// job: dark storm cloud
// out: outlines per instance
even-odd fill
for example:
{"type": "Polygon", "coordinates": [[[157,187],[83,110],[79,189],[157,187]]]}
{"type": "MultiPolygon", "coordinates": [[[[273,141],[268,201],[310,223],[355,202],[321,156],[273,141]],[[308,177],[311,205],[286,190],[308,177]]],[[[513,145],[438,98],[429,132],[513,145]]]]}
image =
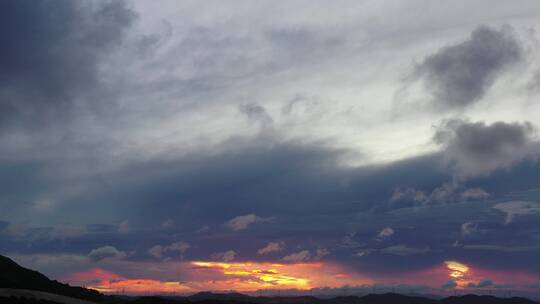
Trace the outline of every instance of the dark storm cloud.
{"type": "MultiPolygon", "coordinates": [[[[89,200],[110,200],[112,191],[123,198],[118,197],[116,205],[122,205],[121,211],[130,205],[137,205],[134,211],[142,215],[150,211],[155,215],[155,226],[159,225],[173,214],[191,214],[192,219],[203,218],[220,225],[235,217],[253,214],[262,218],[272,217],[275,213],[303,211],[307,213],[333,212],[331,207],[320,202],[354,199],[348,182],[355,177],[352,170],[337,164],[346,152],[330,148],[324,143],[305,143],[298,141],[284,141],[269,135],[264,135],[255,139],[233,139],[208,151],[201,151],[172,160],[153,160],[136,164],[111,173],[104,182],[106,186],[89,193],[89,200]],[[305,204],[311,205],[310,209],[305,210],[305,204]],[[290,201],[298,202],[291,206],[290,201]]],[[[210,223],[195,221],[193,230],[210,223]]],[[[186,225],[191,221],[172,219],[186,225]]],[[[143,215],[143,221],[152,220],[143,215]]],[[[114,211],[115,206],[108,206],[114,211]]],[[[136,223],[130,219],[130,223],[136,223]]]]}
{"type": "MultiPolygon", "coordinates": [[[[55,222],[69,221],[83,225],[87,233],[99,233],[101,238],[108,238],[115,224],[128,220],[132,231],[144,239],[163,238],[162,243],[170,243],[177,233],[192,238],[223,234],[225,244],[232,239],[254,237],[253,250],[239,252],[239,256],[254,253],[269,242],[281,237],[294,238],[310,235],[316,239],[330,237],[340,238],[349,230],[342,224],[354,220],[355,212],[368,211],[391,195],[395,185],[413,168],[421,184],[428,183],[429,188],[447,178],[443,172],[433,171],[434,158],[404,161],[390,166],[353,168],[340,165],[341,160],[346,158],[348,151],[336,149],[323,142],[307,142],[278,139],[273,133],[253,138],[235,139],[209,150],[181,156],[168,160],[156,159],[137,162],[109,172],[72,180],[62,177],[62,169],[52,164],[37,171],[18,173],[23,176],[11,175],[11,184],[34,184],[33,192],[18,190],[11,196],[24,198],[32,204],[23,209],[16,200],[7,200],[2,204],[12,217],[42,219],[40,205],[32,203],[61,189],[80,189],[81,191],[65,197],[51,197],[51,204],[42,206],[55,222]],[[269,219],[243,230],[231,230],[223,223],[250,215],[255,219],[269,219]],[[57,180],[40,185],[41,171],[57,176],[57,180]],[[162,223],[168,219],[174,220],[179,225],[166,231],[162,229],[162,223]],[[209,231],[196,235],[192,233],[204,226],[209,226],[209,231]],[[141,229],[155,229],[141,233],[141,229]],[[49,211],[62,209],[59,213],[49,211]],[[112,217],[117,222],[109,222],[112,217]]],[[[378,223],[365,223],[373,226],[370,238],[383,228],[378,223]]],[[[214,253],[231,248],[207,248],[214,253]]],[[[87,240],[93,246],[99,242],[87,240]]],[[[108,241],[104,244],[118,245],[108,241]]]]}
{"type": "Polygon", "coordinates": [[[9,0],[0,2],[0,35],[2,39],[2,47],[0,51],[0,104],[1,120],[5,120],[15,115],[19,118],[26,116],[30,119],[37,121],[64,111],[63,107],[73,101],[80,94],[85,94],[95,86],[99,79],[100,60],[116,45],[120,43],[126,30],[133,22],[135,15],[123,1],[103,1],[79,2],[66,0],[52,1],[24,1],[9,0]]]}
{"type": "Polygon", "coordinates": [[[521,43],[510,26],[504,26],[498,29],[486,26],[480,26],[473,31],[468,40],[460,43],[442,48],[435,53],[426,57],[416,68],[416,77],[423,80],[426,88],[433,96],[435,103],[445,108],[462,108],[470,105],[480,100],[495,81],[506,68],[520,61],[524,52],[521,43]]]}
{"type": "Polygon", "coordinates": [[[531,123],[513,123],[497,122],[490,124],[479,122],[474,123],[460,120],[451,120],[440,126],[434,137],[435,142],[442,146],[444,155],[455,171],[457,177],[463,179],[478,176],[484,176],[498,169],[507,169],[530,156],[534,156],[539,152],[533,140],[534,129],[531,123]]]}
{"type": "MultiPolygon", "coordinates": [[[[492,208],[485,202],[472,202],[424,206],[397,206],[383,208],[397,185],[432,191],[452,177],[437,166],[440,159],[436,156],[423,157],[375,167],[351,167],[339,165],[348,152],[331,148],[327,144],[280,140],[265,135],[254,139],[235,139],[211,151],[178,157],[173,160],[153,160],[141,161],[107,174],[74,181],[74,185],[84,185],[84,191],[50,207],[60,216],[56,223],[66,218],[86,226],[83,232],[65,228],[56,231],[70,233],[69,243],[63,238],[35,238],[43,233],[34,230],[25,233],[19,243],[6,242],[12,252],[55,252],[60,250],[86,255],[90,251],[109,245],[124,253],[137,251],[127,259],[146,260],[151,257],[145,252],[157,244],[170,244],[181,241],[191,244],[192,248],[186,255],[186,259],[207,258],[218,252],[235,251],[235,260],[268,260],[256,252],[271,242],[284,242],[288,246],[271,260],[304,251],[314,253],[325,248],[329,249],[323,260],[341,262],[371,274],[399,273],[433,266],[451,256],[494,267],[508,257],[509,252],[499,252],[489,258],[465,247],[451,247],[455,240],[501,245],[500,240],[513,238],[515,246],[529,246],[535,242],[526,232],[534,228],[533,219],[517,217],[510,230],[504,223],[505,215],[492,208]],[[486,232],[465,240],[461,238],[463,223],[475,221],[486,232]],[[233,229],[223,224],[235,219],[273,218],[271,221],[260,221],[244,229],[233,229]],[[110,226],[128,220],[130,224],[130,232],[115,233],[110,226]],[[383,242],[376,240],[376,235],[389,226],[395,233],[383,242]],[[169,219],[178,224],[165,232],[161,225],[169,219]],[[355,233],[348,246],[339,246],[344,236],[355,233]],[[203,233],[193,233],[203,226],[210,227],[203,233]],[[371,253],[364,256],[357,255],[365,250],[371,253]],[[515,237],[515,231],[520,231],[520,238],[515,237]],[[411,255],[423,257],[412,260],[411,255]],[[105,221],[104,216],[116,222],[105,221]]],[[[508,181],[515,181],[518,175],[509,175],[494,183],[475,182],[474,188],[482,188],[491,193],[495,189],[508,187],[508,181]]],[[[519,252],[523,259],[509,261],[504,264],[526,269],[526,262],[534,258],[530,252],[519,252]]],[[[47,185],[48,192],[72,186],[69,182],[47,185]]],[[[519,173],[531,181],[537,180],[540,171],[528,166],[534,175],[519,173]]],[[[109,248],[96,251],[103,254],[115,251],[109,248]]]]}
{"type": "MultiPolygon", "coordinates": [[[[165,159],[140,160],[94,175],[82,176],[74,180],[62,177],[63,171],[55,164],[43,164],[40,170],[21,170],[18,175],[8,175],[13,189],[11,197],[22,197],[31,203],[23,209],[17,201],[5,200],[2,205],[13,223],[0,236],[10,251],[31,253],[63,251],[85,255],[92,250],[108,245],[124,252],[138,252],[127,259],[146,260],[151,257],[145,252],[157,244],[169,244],[182,241],[193,245],[185,259],[208,257],[215,253],[235,250],[235,260],[276,260],[301,251],[313,253],[322,248],[330,251],[322,260],[331,260],[373,273],[402,272],[434,266],[450,256],[475,262],[482,261],[491,267],[497,267],[510,253],[502,252],[487,258],[464,246],[473,244],[504,245],[504,239],[514,238],[517,248],[535,242],[527,233],[538,228],[532,219],[518,216],[509,230],[505,223],[505,214],[492,208],[489,202],[477,200],[461,203],[461,193],[467,189],[483,189],[496,197],[523,186],[535,187],[540,176],[537,164],[530,165],[516,164],[512,171],[494,172],[488,178],[472,180],[469,188],[455,188],[452,204],[387,204],[397,189],[422,189],[428,197],[453,177],[439,165],[442,155],[430,155],[377,166],[354,167],[341,165],[351,152],[334,148],[329,143],[282,139],[275,131],[254,137],[235,138],[209,149],[165,159]],[[256,253],[270,242],[284,242],[288,246],[276,256],[267,257],[256,253]],[[462,238],[462,225],[467,222],[477,222],[485,233],[462,238]],[[67,196],[52,196],[50,206],[32,202],[64,189],[79,189],[67,196]],[[81,228],[69,226],[41,229],[36,221],[68,222],[80,224],[81,228]],[[255,223],[244,229],[232,229],[227,224],[233,219],[245,219],[255,223]],[[17,230],[17,218],[31,218],[34,226],[17,230]],[[395,232],[391,237],[379,242],[375,237],[388,226],[395,232]],[[59,177],[45,184],[40,183],[42,172],[59,177]],[[129,231],[118,232],[113,228],[125,221],[129,221],[129,231]],[[352,235],[347,246],[341,246],[344,236],[352,235]],[[172,228],[162,229],[165,222],[176,223],[172,228]],[[422,259],[407,259],[405,254],[415,254],[422,259]],[[31,192],[26,191],[24,185],[34,185],[31,192]],[[205,226],[209,228],[200,233],[194,232],[205,226]],[[458,239],[460,246],[452,247],[458,239]],[[361,257],[360,252],[371,252],[361,257]]],[[[526,262],[533,258],[529,252],[519,252],[523,258],[503,264],[526,269],[526,262]]],[[[404,191],[402,198],[415,199],[417,191],[404,191]]],[[[517,198],[528,201],[534,198],[517,198]]]]}

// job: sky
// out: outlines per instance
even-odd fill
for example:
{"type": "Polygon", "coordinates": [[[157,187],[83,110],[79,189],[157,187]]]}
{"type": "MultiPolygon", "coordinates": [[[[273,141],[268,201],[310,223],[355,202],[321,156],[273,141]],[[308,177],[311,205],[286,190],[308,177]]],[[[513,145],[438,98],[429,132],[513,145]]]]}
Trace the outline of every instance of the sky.
{"type": "Polygon", "coordinates": [[[521,292],[540,295],[540,139],[539,134],[540,98],[540,5],[532,0],[419,1],[261,1],[134,1],[6,0],[0,4],[0,253],[62,282],[95,288],[106,293],[192,293],[200,291],[282,292],[313,293],[364,292],[387,288],[426,293],[477,292],[521,292]]]}

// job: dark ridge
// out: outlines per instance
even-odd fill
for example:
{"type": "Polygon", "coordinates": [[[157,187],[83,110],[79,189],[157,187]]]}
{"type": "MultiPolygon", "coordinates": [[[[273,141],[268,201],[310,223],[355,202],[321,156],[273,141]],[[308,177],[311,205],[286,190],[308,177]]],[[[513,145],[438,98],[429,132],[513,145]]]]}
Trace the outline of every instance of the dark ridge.
{"type": "Polygon", "coordinates": [[[247,301],[252,301],[253,297],[244,294],[238,293],[227,293],[219,294],[221,293],[204,292],[201,292],[197,293],[187,297],[188,300],[192,301],[215,300],[224,300],[247,301]]]}
{"type": "Polygon", "coordinates": [[[412,296],[408,296],[394,293],[387,293],[385,294],[372,294],[364,296],[358,299],[357,303],[384,304],[395,303],[404,304],[430,304],[441,303],[441,302],[423,297],[412,296]]]}
{"type": "Polygon", "coordinates": [[[478,304],[476,303],[485,304],[538,304],[539,302],[524,298],[519,297],[505,298],[498,298],[493,296],[489,296],[483,295],[484,296],[474,295],[465,295],[458,297],[454,296],[443,299],[438,303],[445,304],[478,304]]]}
{"type": "Polygon", "coordinates": [[[31,299],[12,297],[0,297],[0,303],[5,304],[58,304],[58,302],[51,301],[45,300],[31,299]]]}
{"type": "Polygon", "coordinates": [[[491,296],[479,296],[475,295],[455,296],[442,299],[434,299],[418,296],[408,296],[394,293],[378,294],[372,294],[360,297],[356,296],[341,296],[328,299],[324,299],[308,296],[263,297],[254,297],[236,293],[224,294],[207,292],[203,292],[191,296],[182,298],[164,297],[140,297],[129,303],[134,304],[235,304],[239,303],[246,304],[540,304],[538,302],[523,298],[499,298],[491,296]]]}
{"type": "Polygon", "coordinates": [[[0,288],[23,289],[42,291],[75,298],[98,302],[103,302],[107,297],[98,292],[98,291],[81,287],[74,287],[67,284],[61,283],[55,280],[51,280],[44,275],[36,271],[25,268],[19,265],[12,260],[4,256],[0,255],[0,288]]]}

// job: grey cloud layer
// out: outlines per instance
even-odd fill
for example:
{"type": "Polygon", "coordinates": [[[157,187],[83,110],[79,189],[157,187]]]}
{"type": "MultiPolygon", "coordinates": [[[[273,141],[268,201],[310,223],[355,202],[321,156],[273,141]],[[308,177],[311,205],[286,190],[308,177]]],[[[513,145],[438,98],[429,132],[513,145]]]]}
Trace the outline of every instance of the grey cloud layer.
{"type": "Polygon", "coordinates": [[[482,26],[475,29],[468,40],[455,45],[444,47],[424,59],[416,68],[416,77],[424,80],[426,89],[433,94],[434,103],[446,108],[463,108],[480,100],[498,77],[506,68],[522,60],[524,51],[521,43],[511,27],[505,26],[498,29],[486,26],[482,26]]]}
{"type": "Polygon", "coordinates": [[[537,145],[534,141],[532,124],[528,122],[522,123],[512,123],[498,122],[488,125],[483,122],[477,122],[473,123],[459,120],[452,120],[442,125],[435,134],[434,140],[443,147],[445,157],[454,168],[457,178],[466,178],[485,175],[499,169],[507,169],[528,157],[537,158],[539,151],[537,145]]]}
{"type": "Polygon", "coordinates": [[[53,2],[47,1],[36,1],[25,3],[10,0],[0,3],[1,20],[0,33],[4,40],[0,53],[0,109],[3,121],[16,115],[19,120],[25,117],[29,121],[46,123],[48,119],[65,118],[62,114],[83,94],[93,94],[92,90],[99,81],[99,72],[101,60],[113,47],[121,42],[125,31],[133,22],[135,15],[122,1],[106,2],[78,2],[61,0],[53,2]]]}
{"type": "MultiPolygon", "coordinates": [[[[532,235],[525,237],[534,227],[529,218],[518,216],[511,227],[505,224],[505,213],[495,211],[481,199],[464,199],[459,194],[447,197],[448,204],[427,205],[403,204],[385,207],[396,186],[417,188],[432,192],[452,176],[439,168],[440,158],[433,156],[404,161],[385,166],[351,168],[338,164],[343,152],[334,150],[321,143],[307,143],[284,141],[263,136],[256,138],[237,139],[208,154],[194,155],[172,161],[148,161],[109,173],[105,184],[101,175],[83,182],[86,190],[67,202],[61,202],[63,218],[89,223],[102,221],[104,213],[116,220],[116,224],[129,220],[130,231],[117,232],[116,226],[88,225],[86,230],[70,237],[70,252],[86,253],[98,248],[95,260],[118,256],[112,249],[102,247],[108,245],[121,252],[138,251],[132,258],[144,260],[149,258],[147,251],[159,244],[189,243],[192,247],[184,254],[186,259],[210,258],[244,260],[277,260],[292,255],[289,259],[307,257],[306,252],[313,253],[322,248],[333,249],[322,258],[348,263],[359,269],[375,272],[426,267],[442,260],[449,249],[455,257],[469,255],[466,247],[450,247],[457,239],[461,239],[463,222],[483,220],[479,228],[491,227],[488,234],[471,235],[464,241],[489,243],[497,245],[504,244],[504,239],[519,231],[521,235],[515,246],[526,246],[532,235]],[[288,244],[279,254],[265,255],[257,253],[271,242],[283,242],[288,244]],[[340,246],[342,237],[357,232],[348,243],[356,245],[340,246]],[[163,221],[178,223],[165,229],[163,221]],[[423,256],[413,262],[402,257],[423,256]],[[202,225],[210,228],[197,233],[202,225]],[[371,252],[361,256],[357,252],[371,252]]],[[[64,242],[57,238],[35,238],[24,233],[14,241],[7,223],[2,237],[12,250],[29,250],[26,244],[33,244],[32,250],[45,251],[64,242]]],[[[471,189],[482,188],[491,193],[504,189],[507,183],[517,176],[495,176],[499,179],[494,185],[491,179],[477,180],[471,189]]],[[[489,259],[478,257],[479,261],[497,266],[503,253],[489,259]]],[[[532,166],[528,179],[533,180],[539,175],[532,166]]],[[[514,267],[522,267],[520,261],[512,261],[514,267]]],[[[160,255],[157,247],[152,253],[160,255]]],[[[35,213],[43,217],[48,213],[35,213]]]]}

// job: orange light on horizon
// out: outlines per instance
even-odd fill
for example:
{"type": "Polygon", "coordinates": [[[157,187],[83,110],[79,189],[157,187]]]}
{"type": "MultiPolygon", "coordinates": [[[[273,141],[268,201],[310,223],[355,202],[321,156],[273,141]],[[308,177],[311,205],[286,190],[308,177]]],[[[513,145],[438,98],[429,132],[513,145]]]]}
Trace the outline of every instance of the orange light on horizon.
{"type": "Polygon", "coordinates": [[[468,275],[470,271],[470,267],[462,263],[455,261],[445,261],[446,266],[449,271],[449,275],[456,283],[458,288],[467,288],[467,285],[472,282],[471,279],[470,275],[468,275]]]}
{"type": "Polygon", "coordinates": [[[105,293],[119,293],[140,294],[148,292],[157,293],[163,293],[186,292],[191,291],[190,288],[177,281],[162,281],[150,279],[129,279],[112,272],[98,268],[94,268],[87,271],[74,273],[69,276],[69,280],[81,283],[90,282],[86,287],[105,293]]]}
{"type": "Polygon", "coordinates": [[[149,292],[156,293],[164,293],[187,292],[192,290],[188,287],[183,285],[179,282],[173,281],[165,281],[165,282],[157,280],[141,279],[121,279],[123,280],[100,282],[101,283],[88,287],[104,293],[114,293],[125,292],[131,294],[140,294],[149,292]]]}
{"type": "Polygon", "coordinates": [[[127,278],[115,273],[103,269],[97,268],[82,272],[73,273],[67,277],[67,281],[78,283],[105,293],[126,293],[130,294],[163,293],[193,293],[201,291],[218,291],[235,290],[241,292],[253,292],[259,290],[270,290],[285,289],[308,290],[319,287],[327,287],[334,288],[349,285],[360,285],[373,283],[373,281],[355,273],[350,273],[340,264],[321,262],[279,263],[263,262],[241,262],[185,261],[187,262],[166,263],[162,267],[152,268],[162,273],[163,277],[171,278],[178,277],[178,281],[164,281],[157,279],[160,277],[155,271],[150,278],[144,275],[134,278],[127,278]]]}
{"type": "Polygon", "coordinates": [[[257,263],[253,262],[243,263],[202,262],[200,261],[193,261],[192,265],[200,267],[204,267],[214,269],[221,269],[223,274],[228,276],[245,278],[244,282],[255,283],[248,286],[250,290],[253,286],[257,286],[257,289],[270,288],[283,288],[306,289],[311,289],[310,280],[302,276],[296,275],[292,275],[287,273],[291,266],[295,267],[311,265],[310,263],[288,264],[264,263],[257,263]]]}
{"type": "Polygon", "coordinates": [[[469,269],[470,268],[466,265],[462,263],[455,261],[445,261],[445,265],[446,264],[448,268],[462,272],[467,272],[469,269]]]}

